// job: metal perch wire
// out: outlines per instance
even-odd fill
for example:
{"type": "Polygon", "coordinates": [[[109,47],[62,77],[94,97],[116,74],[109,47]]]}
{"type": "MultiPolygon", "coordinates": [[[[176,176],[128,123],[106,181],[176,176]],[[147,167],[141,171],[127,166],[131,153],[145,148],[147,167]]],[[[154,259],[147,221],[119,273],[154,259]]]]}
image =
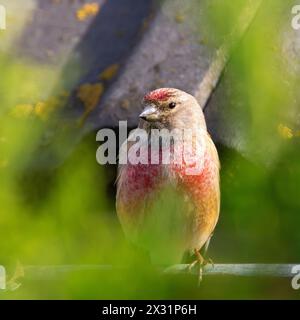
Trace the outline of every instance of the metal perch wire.
{"type": "MultiPolygon", "coordinates": [[[[9,291],[17,290],[21,286],[24,279],[28,280],[43,281],[55,280],[72,273],[81,272],[103,272],[128,270],[131,266],[99,265],[54,265],[42,266],[34,265],[22,266],[19,262],[13,276],[8,280],[2,289],[9,291]]],[[[203,267],[202,274],[204,276],[227,276],[250,277],[264,277],[287,278],[291,278],[295,276],[295,273],[300,273],[300,263],[298,264],[221,264],[207,265],[203,267]]],[[[186,274],[199,275],[199,271],[196,267],[189,271],[189,264],[177,264],[164,268],[162,267],[156,268],[158,272],[167,275],[186,274]]]]}
{"type": "MultiPolygon", "coordinates": [[[[300,264],[216,264],[214,265],[208,265],[203,268],[203,275],[219,275],[242,276],[260,276],[283,277],[293,277],[292,268],[295,266],[299,266],[300,264]]],[[[41,279],[50,278],[66,273],[82,271],[107,271],[127,269],[128,267],[124,266],[102,265],[64,265],[60,266],[24,266],[24,276],[32,279],[43,278],[41,279]]],[[[166,268],[162,268],[162,272],[165,274],[170,274],[189,273],[188,268],[189,264],[178,264],[166,268]]],[[[190,271],[195,274],[198,272],[196,267],[190,271]]]]}

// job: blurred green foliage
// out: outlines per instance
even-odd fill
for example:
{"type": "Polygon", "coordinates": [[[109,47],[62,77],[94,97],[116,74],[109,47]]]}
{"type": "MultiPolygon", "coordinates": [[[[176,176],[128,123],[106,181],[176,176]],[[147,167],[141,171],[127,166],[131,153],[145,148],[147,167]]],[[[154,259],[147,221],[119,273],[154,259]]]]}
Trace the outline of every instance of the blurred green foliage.
{"type": "MultiPolygon", "coordinates": [[[[32,157],[47,129],[47,121],[37,115],[35,103],[49,98],[49,82],[54,81],[56,75],[48,68],[1,55],[0,112],[0,264],[5,265],[11,277],[18,260],[23,265],[111,264],[128,266],[125,270],[78,272],[69,273],[58,278],[42,279],[21,278],[22,287],[13,292],[0,292],[0,299],[21,298],[29,299],[60,298],[241,298],[299,298],[296,292],[292,290],[288,279],[274,279],[219,277],[206,277],[199,289],[196,285],[196,278],[188,275],[160,276],[144,255],[127,243],[116,217],[114,205],[114,186],[115,168],[97,166],[95,158],[96,146],[94,134],[83,140],[63,164],[53,169],[32,166],[32,157]]],[[[293,121],[298,102],[295,98],[297,82],[282,65],[279,37],[282,20],[290,11],[290,2],[275,1],[265,1],[250,30],[235,50],[222,80],[230,84],[233,99],[220,102],[220,109],[225,102],[228,110],[250,120],[245,128],[247,158],[228,148],[219,146],[221,162],[222,202],[221,215],[208,255],[217,263],[300,263],[300,202],[298,192],[300,181],[300,137],[293,133],[298,130],[293,121]],[[277,131],[281,123],[287,130],[277,131]],[[283,134],[291,129],[292,135],[283,134]]],[[[213,46],[218,47],[233,28],[246,1],[239,0],[221,1],[204,1],[207,20],[201,23],[213,46]]]]}

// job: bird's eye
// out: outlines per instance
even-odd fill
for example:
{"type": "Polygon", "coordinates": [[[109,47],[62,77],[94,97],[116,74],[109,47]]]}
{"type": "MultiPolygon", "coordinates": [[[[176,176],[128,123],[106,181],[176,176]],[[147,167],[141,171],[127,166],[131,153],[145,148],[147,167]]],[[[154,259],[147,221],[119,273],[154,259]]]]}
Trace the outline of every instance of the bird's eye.
{"type": "Polygon", "coordinates": [[[172,109],[176,107],[176,103],[175,102],[171,102],[170,104],[169,102],[169,108],[172,109]]]}

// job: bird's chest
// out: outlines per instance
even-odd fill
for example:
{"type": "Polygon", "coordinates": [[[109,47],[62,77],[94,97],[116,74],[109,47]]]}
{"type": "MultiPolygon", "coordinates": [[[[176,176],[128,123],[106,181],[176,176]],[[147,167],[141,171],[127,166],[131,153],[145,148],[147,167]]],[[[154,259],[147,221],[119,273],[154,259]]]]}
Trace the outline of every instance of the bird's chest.
{"type": "Polygon", "coordinates": [[[122,176],[123,184],[123,198],[124,202],[129,204],[134,203],[138,203],[146,199],[150,194],[154,192],[160,188],[164,181],[163,174],[164,170],[162,165],[147,164],[135,164],[137,165],[128,164],[124,170],[123,177],[122,176]]]}
{"type": "Polygon", "coordinates": [[[157,199],[165,189],[172,189],[186,198],[196,201],[209,190],[211,182],[212,170],[209,159],[205,159],[203,168],[196,174],[190,174],[187,169],[186,165],[173,163],[165,164],[139,164],[133,165],[128,163],[124,169],[122,180],[123,182],[122,193],[121,197],[124,204],[129,209],[133,209],[145,204],[157,199]]]}

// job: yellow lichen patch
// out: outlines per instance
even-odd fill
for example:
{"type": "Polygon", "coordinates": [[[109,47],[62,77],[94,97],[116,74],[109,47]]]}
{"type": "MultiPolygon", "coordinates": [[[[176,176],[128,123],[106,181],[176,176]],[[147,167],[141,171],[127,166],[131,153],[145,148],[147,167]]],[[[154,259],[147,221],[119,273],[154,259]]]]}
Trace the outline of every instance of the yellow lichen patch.
{"type": "Polygon", "coordinates": [[[84,4],[81,8],[77,10],[76,14],[77,18],[79,21],[83,21],[92,16],[94,16],[98,13],[100,9],[100,5],[98,3],[94,2],[95,3],[88,3],[84,4]]]}
{"type": "Polygon", "coordinates": [[[177,13],[175,17],[175,21],[178,23],[183,23],[185,19],[184,15],[180,13],[177,13]]]}
{"type": "Polygon", "coordinates": [[[48,119],[49,115],[53,112],[59,108],[63,105],[64,101],[62,100],[58,97],[51,97],[45,101],[40,101],[35,104],[34,111],[35,115],[41,119],[44,120],[48,119]]]}
{"type": "Polygon", "coordinates": [[[19,118],[26,118],[32,115],[33,113],[34,108],[32,104],[20,104],[16,106],[15,106],[12,111],[11,113],[14,117],[19,118]]]}
{"type": "Polygon", "coordinates": [[[80,120],[81,124],[83,123],[91,111],[93,111],[98,104],[102,95],[104,91],[104,87],[102,83],[98,83],[94,84],[84,84],[80,86],[77,93],[77,97],[82,101],[85,110],[83,115],[80,120]]]}
{"type": "Polygon", "coordinates": [[[49,113],[47,110],[47,106],[46,102],[41,101],[37,103],[36,104],[34,110],[35,114],[40,118],[45,120],[47,117],[49,113]]]}
{"type": "Polygon", "coordinates": [[[67,91],[63,91],[56,96],[50,97],[46,100],[40,101],[34,104],[20,104],[13,108],[11,112],[11,115],[18,118],[25,118],[34,115],[43,120],[46,120],[52,112],[53,112],[64,105],[69,97],[70,93],[67,91]]]}
{"type": "Polygon", "coordinates": [[[278,127],[278,132],[281,137],[285,139],[291,139],[293,136],[292,128],[291,130],[289,127],[282,125],[284,124],[279,124],[278,127]]]}
{"type": "Polygon", "coordinates": [[[114,77],[115,77],[119,69],[119,65],[117,64],[112,64],[103,71],[100,75],[100,79],[103,80],[109,81],[110,80],[114,77]]]}
{"type": "Polygon", "coordinates": [[[130,103],[128,99],[123,99],[121,102],[121,108],[125,109],[126,110],[130,107],[130,103]]]}

